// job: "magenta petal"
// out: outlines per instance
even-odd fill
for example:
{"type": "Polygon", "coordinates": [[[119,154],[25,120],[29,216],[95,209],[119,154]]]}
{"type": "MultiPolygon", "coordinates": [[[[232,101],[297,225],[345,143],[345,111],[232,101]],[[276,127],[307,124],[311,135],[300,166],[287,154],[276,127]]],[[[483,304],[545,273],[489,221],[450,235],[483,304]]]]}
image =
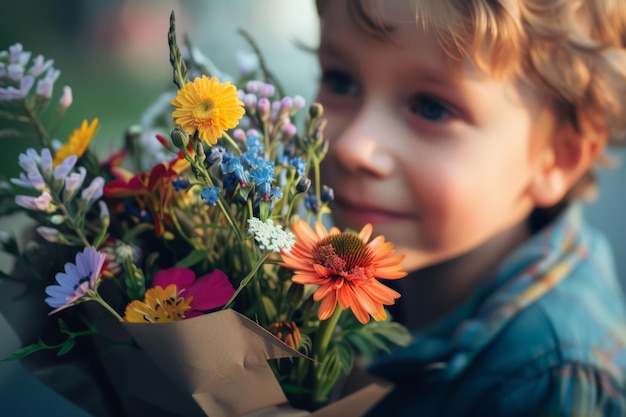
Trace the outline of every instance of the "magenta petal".
{"type": "Polygon", "coordinates": [[[194,297],[191,303],[192,310],[211,310],[225,305],[231,298],[235,291],[226,274],[220,270],[215,269],[212,273],[203,276],[199,278],[193,283],[186,296],[192,295],[194,297]]]}
{"type": "Polygon", "coordinates": [[[191,270],[187,268],[174,267],[161,270],[156,273],[152,285],[154,287],[159,286],[165,289],[168,285],[175,284],[178,290],[179,291],[185,288],[186,292],[182,294],[186,299],[189,295],[188,290],[194,282],[195,278],[195,273],[191,270]]]}

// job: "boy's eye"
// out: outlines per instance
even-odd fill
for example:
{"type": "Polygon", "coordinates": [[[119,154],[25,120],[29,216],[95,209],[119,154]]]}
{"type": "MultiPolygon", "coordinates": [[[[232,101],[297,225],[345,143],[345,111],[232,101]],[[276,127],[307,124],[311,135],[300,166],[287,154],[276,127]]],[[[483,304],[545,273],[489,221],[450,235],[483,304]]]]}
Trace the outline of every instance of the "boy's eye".
{"type": "Polygon", "coordinates": [[[322,82],[334,94],[343,96],[354,95],[358,93],[357,86],[352,77],[347,74],[340,71],[333,71],[324,71],[322,78],[322,82]]]}
{"type": "Polygon", "coordinates": [[[449,115],[448,109],[437,100],[427,96],[421,95],[417,95],[412,97],[409,104],[409,110],[413,113],[429,121],[438,121],[443,119],[449,115]]]}

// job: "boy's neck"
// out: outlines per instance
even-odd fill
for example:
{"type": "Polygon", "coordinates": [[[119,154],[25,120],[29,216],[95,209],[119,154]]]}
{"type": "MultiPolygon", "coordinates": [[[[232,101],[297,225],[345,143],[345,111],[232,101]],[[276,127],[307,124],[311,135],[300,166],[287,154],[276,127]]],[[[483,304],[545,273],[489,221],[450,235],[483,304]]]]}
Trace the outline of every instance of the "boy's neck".
{"type": "Polygon", "coordinates": [[[411,272],[409,276],[395,283],[402,295],[399,301],[399,307],[402,311],[397,312],[400,319],[410,330],[419,330],[427,327],[461,304],[490,274],[506,256],[530,236],[531,232],[527,225],[527,221],[523,221],[494,237],[471,251],[449,260],[429,267],[411,272]]]}

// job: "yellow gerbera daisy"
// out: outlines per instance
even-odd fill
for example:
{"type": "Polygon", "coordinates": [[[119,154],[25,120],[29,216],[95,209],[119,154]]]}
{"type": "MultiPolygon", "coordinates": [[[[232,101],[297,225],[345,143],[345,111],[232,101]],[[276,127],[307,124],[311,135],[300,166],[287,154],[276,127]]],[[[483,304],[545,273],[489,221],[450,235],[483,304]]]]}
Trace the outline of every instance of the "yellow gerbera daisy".
{"type": "Polygon", "coordinates": [[[165,289],[159,286],[148,289],[145,293],[143,301],[135,300],[128,304],[125,310],[124,320],[128,322],[137,322],[141,323],[145,322],[154,323],[178,321],[185,318],[185,312],[191,308],[190,304],[194,297],[185,298],[180,295],[176,285],[172,284],[167,286],[165,289]]]}
{"type": "Polygon", "coordinates": [[[212,145],[216,144],[218,138],[222,136],[224,131],[236,127],[240,118],[244,115],[245,111],[243,104],[238,98],[237,88],[229,82],[220,83],[216,77],[209,78],[204,75],[188,83],[178,91],[176,98],[170,102],[176,108],[172,114],[174,122],[186,130],[192,135],[197,131],[201,139],[212,145]]]}
{"type": "Polygon", "coordinates": [[[408,274],[400,269],[404,254],[394,255],[394,244],[385,241],[384,236],[378,236],[370,241],[373,229],[370,224],[365,225],[358,235],[341,231],[333,226],[329,232],[322,223],[316,222],[313,230],[303,219],[292,224],[292,229],[296,236],[296,243],[289,251],[281,250],[282,260],[279,264],[295,271],[292,281],[301,284],[311,284],[320,286],[312,296],[315,301],[321,301],[318,316],[321,321],[332,317],[338,303],[341,309],[351,308],[360,323],[367,323],[371,315],[377,322],[386,318],[384,306],[394,304],[395,300],[400,297],[399,293],[381,283],[378,279],[400,279],[408,274]]]}
{"type": "Polygon", "coordinates": [[[89,125],[86,119],[82,122],[81,126],[73,131],[69,138],[67,143],[66,143],[57,150],[53,162],[53,167],[55,167],[62,163],[68,156],[75,155],[79,158],[83,155],[94,137],[98,127],[98,119],[95,117],[89,125]]]}

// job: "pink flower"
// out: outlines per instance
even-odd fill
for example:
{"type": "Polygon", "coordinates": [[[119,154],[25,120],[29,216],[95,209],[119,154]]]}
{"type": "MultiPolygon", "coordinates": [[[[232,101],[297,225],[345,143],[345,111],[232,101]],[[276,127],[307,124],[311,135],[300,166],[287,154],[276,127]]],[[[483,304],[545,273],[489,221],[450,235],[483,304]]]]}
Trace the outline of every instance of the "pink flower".
{"type": "Polygon", "coordinates": [[[188,268],[172,267],[172,268],[161,270],[156,273],[153,282],[153,287],[159,286],[163,288],[173,284],[177,286],[179,294],[186,299],[193,296],[191,303],[191,309],[184,315],[188,318],[202,315],[211,310],[221,307],[227,303],[233,295],[235,291],[233,287],[225,273],[217,269],[210,273],[202,276],[196,279],[194,272],[188,268]]]}

